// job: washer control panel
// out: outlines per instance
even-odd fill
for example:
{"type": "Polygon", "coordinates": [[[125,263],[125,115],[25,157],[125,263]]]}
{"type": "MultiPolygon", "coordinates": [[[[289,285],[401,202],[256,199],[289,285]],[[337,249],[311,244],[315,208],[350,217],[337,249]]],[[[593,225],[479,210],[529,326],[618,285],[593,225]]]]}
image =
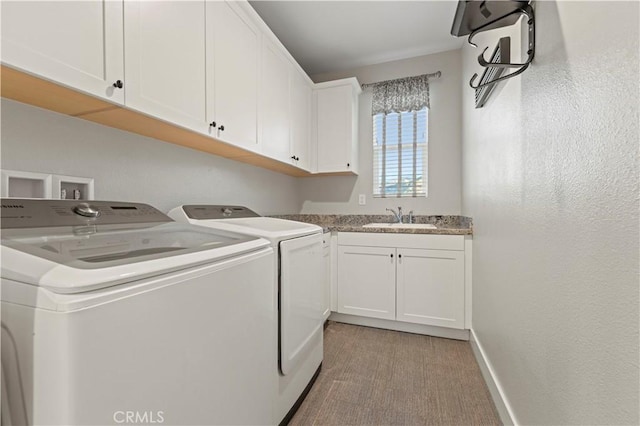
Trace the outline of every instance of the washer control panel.
{"type": "Polygon", "coordinates": [[[24,199],[3,198],[1,204],[1,229],[84,225],[88,224],[101,225],[156,222],[172,222],[173,220],[163,213],[149,205],[140,203],[99,201],[90,201],[82,202],[75,200],[24,199]]]}

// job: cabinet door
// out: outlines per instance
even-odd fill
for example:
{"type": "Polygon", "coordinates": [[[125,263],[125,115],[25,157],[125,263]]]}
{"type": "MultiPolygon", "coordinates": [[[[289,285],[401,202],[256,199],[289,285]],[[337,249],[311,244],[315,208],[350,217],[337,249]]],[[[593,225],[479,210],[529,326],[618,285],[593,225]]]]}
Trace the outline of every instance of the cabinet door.
{"type": "Polygon", "coordinates": [[[395,319],[395,289],[396,249],[392,248],[376,247],[338,246],[338,312],[343,313],[391,320],[395,319]]]}
{"type": "Polygon", "coordinates": [[[212,135],[235,145],[254,150],[258,147],[257,131],[258,109],[258,83],[260,34],[258,30],[240,8],[232,2],[222,1],[206,1],[207,41],[207,115],[209,122],[215,122],[217,127],[212,135]]]}
{"type": "Polygon", "coordinates": [[[125,6],[125,42],[126,106],[196,131],[206,132],[205,99],[206,88],[205,79],[205,1],[126,1],[125,6]]]}
{"type": "Polygon", "coordinates": [[[460,251],[413,249],[398,249],[397,282],[397,320],[401,321],[453,328],[464,329],[464,252],[460,251]]]}
{"type": "Polygon", "coordinates": [[[261,144],[263,153],[273,158],[286,162],[290,162],[290,108],[289,101],[290,97],[289,76],[289,63],[286,57],[268,40],[264,39],[262,51],[261,110],[261,133],[262,137],[261,144]]]}
{"type": "Polygon", "coordinates": [[[324,296],[323,303],[323,317],[325,321],[328,318],[331,312],[331,255],[330,257],[331,250],[330,241],[329,243],[330,233],[323,234],[323,249],[324,271],[324,288],[323,292],[324,296]]]}
{"type": "Polygon", "coordinates": [[[118,80],[124,80],[123,57],[123,27],[122,2],[104,0],[83,2],[71,1],[40,1],[36,2],[24,1],[3,1],[1,18],[2,38],[2,59],[4,63],[115,103],[122,103],[124,99],[123,90],[114,88],[113,84],[118,80]]]}
{"type": "Polygon", "coordinates": [[[317,120],[317,169],[318,173],[329,172],[349,171],[352,165],[351,157],[353,116],[352,103],[353,99],[351,86],[338,86],[320,89],[315,92],[317,120]]]}
{"type": "Polygon", "coordinates": [[[312,101],[312,90],[310,85],[306,79],[296,70],[292,70],[291,77],[291,85],[290,89],[291,101],[291,155],[295,157],[291,163],[305,170],[310,170],[311,164],[309,152],[310,136],[311,105],[312,101]]]}

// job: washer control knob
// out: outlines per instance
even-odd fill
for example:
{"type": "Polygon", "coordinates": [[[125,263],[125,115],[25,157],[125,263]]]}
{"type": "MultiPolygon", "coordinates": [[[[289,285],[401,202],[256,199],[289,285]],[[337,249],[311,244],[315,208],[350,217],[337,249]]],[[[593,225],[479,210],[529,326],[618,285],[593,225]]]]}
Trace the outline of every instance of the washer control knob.
{"type": "Polygon", "coordinates": [[[93,207],[86,203],[82,203],[77,205],[73,208],[74,213],[78,214],[78,215],[91,218],[95,218],[99,216],[100,215],[100,211],[96,208],[93,207]]]}

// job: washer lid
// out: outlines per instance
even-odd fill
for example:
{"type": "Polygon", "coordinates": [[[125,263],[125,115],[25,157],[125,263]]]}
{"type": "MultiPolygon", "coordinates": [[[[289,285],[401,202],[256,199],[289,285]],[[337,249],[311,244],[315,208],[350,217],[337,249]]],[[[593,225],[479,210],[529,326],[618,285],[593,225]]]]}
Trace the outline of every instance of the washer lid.
{"type": "Polygon", "coordinates": [[[215,261],[268,246],[268,242],[259,238],[172,222],[156,223],[105,225],[91,225],[56,227],[11,229],[4,229],[2,235],[2,277],[45,287],[60,293],[78,293],[106,287],[215,261]]]}

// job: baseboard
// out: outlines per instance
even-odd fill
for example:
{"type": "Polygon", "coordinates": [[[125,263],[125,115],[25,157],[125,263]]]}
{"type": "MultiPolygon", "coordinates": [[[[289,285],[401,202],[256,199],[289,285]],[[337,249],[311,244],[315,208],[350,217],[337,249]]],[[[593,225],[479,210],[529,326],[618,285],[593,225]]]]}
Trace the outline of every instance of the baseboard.
{"type": "Polygon", "coordinates": [[[428,335],[438,337],[469,341],[469,330],[463,329],[454,329],[450,328],[409,323],[382,319],[365,317],[334,312],[332,312],[328,320],[355,325],[365,326],[392,330],[418,334],[428,335]]]}
{"type": "Polygon", "coordinates": [[[515,421],[515,417],[506,397],[504,391],[500,385],[481,345],[473,329],[470,331],[470,337],[469,341],[475,357],[493,400],[501,420],[504,425],[518,425],[515,421]]]}

